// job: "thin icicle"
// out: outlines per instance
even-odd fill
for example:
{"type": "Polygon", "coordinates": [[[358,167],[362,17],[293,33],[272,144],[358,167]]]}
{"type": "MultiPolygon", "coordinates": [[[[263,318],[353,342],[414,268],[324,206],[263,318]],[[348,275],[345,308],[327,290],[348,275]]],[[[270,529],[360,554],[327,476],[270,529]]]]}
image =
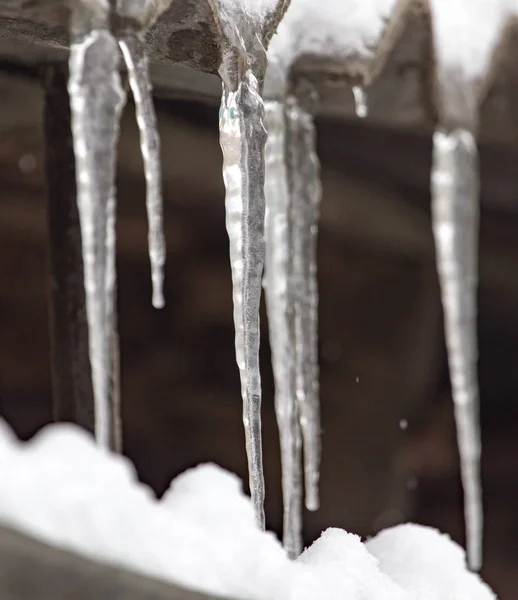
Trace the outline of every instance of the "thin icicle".
{"type": "Polygon", "coordinates": [[[441,287],[453,399],[454,403],[464,496],[468,560],[471,568],[475,570],[480,568],[482,560],[482,539],[483,517],[480,471],[481,446],[479,424],[479,395],[477,379],[477,361],[478,357],[476,331],[477,308],[476,303],[478,270],[479,188],[477,150],[473,135],[465,129],[458,129],[450,132],[437,131],[434,136],[434,160],[432,176],[432,206],[433,228],[436,245],[437,263],[441,287]]]}
{"type": "Polygon", "coordinates": [[[290,131],[288,151],[288,163],[292,199],[291,205],[293,264],[293,281],[295,292],[296,379],[296,394],[299,406],[300,422],[303,436],[306,506],[309,510],[317,510],[319,506],[319,475],[321,448],[320,437],[320,416],[318,358],[318,318],[317,241],[319,210],[321,195],[320,168],[316,150],[316,138],[313,119],[310,113],[302,107],[297,98],[291,97],[288,104],[288,124],[290,131]]]}
{"type": "Polygon", "coordinates": [[[152,95],[152,88],[149,74],[148,63],[142,33],[130,31],[118,39],[128,71],[129,80],[135,103],[137,121],[140,133],[141,147],[147,185],[147,194],[146,203],[149,227],[149,253],[152,272],[152,303],[155,308],[162,308],[165,303],[163,292],[164,270],[166,255],[165,238],[163,230],[163,205],[161,175],[160,142],[152,95]]]}
{"type": "Polygon", "coordinates": [[[364,118],[368,116],[368,112],[367,95],[363,87],[359,86],[353,86],[352,90],[355,104],[355,111],[358,118],[364,118]]]}
{"type": "Polygon", "coordinates": [[[257,79],[249,69],[235,91],[228,88],[225,82],[220,117],[220,139],[223,155],[223,174],[226,190],[226,224],[230,242],[230,253],[233,287],[236,357],[240,372],[243,403],[243,414],[249,470],[251,496],[259,526],[264,528],[264,480],[262,460],[261,421],[261,382],[259,366],[259,347],[260,341],[259,312],[264,255],[264,148],[266,140],[266,132],[263,125],[264,109],[257,79]]]}
{"type": "Polygon", "coordinates": [[[118,381],[118,374],[114,372],[114,366],[118,361],[113,351],[116,329],[115,297],[116,293],[115,254],[115,181],[116,148],[121,112],[125,98],[120,82],[118,67],[119,60],[117,42],[109,31],[103,28],[107,21],[107,2],[93,2],[88,4],[78,3],[72,12],[72,39],[69,66],[69,86],[77,177],[77,197],[82,237],[86,302],[95,409],[95,433],[99,446],[109,448],[114,438],[112,413],[114,406],[114,393],[118,394],[112,382],[118,381]]]}
{"type": "Polygon", "coordinates": [[[265,103],[266,124],[267,128],[265,193],[266,203],[265,235],[266,249],[265,279],[264,284],[268,317],[273,370],[275,381],[275,407],[280,439],[284,517],[283,543],[290,557],[295,558],[302,550],[302,476],[301,469],[302,455],[299,416],[295,393],[295,345],[294,298],[291,273],[293,259],[290,226],[290,196],[287,184],[287,174],[285,158],[286,135],[284,102],[273,100],[265,103]]]}

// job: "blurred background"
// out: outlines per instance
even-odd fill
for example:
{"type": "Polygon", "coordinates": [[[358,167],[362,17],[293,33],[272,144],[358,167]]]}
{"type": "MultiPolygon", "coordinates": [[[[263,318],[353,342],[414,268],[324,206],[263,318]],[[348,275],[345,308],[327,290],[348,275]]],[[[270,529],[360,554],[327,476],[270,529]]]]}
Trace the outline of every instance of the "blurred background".
{"type": "MultiPolygon", "coordinates": [[[[414,521],[439,528],[464,543],[461,485],[429,210],[430,136],[382,129],[367,121],[317,123],[324,192],[319,244],[321,397],[323,418],[323,453],[320,511],[305,514],[305,542],[310,543],[327,526],[337,526],[365,536],[399,522],[414,521]]],[[[132,104],[126,108],[120,144],[118,194],[118,265],[124,435],[124,452],[135,464],[140,478],[160,496],[177,473],[200,462],[213,461],[247,479],[239,379],[234,356],[230,273],[216,107],[183,102],[158,102],[166,203],[167,266],[165,287],[166,307],[160,311],[152,309],[145,209],[145,185],[132,104]]],[[[0,413],[25,440],[51,421],[47,231],[41,88],[33,74],[0,69],[0,409],[0,413]]],[[[484,502],[486,514],[484,577],[502,599],[518,597],[518,151],[493,146],[481,148],[482,189],[480,314],[479,323],[484,502]]],[[[279,533],[282,519],[278,438],[273,408],[273,388],[266,317],[263,310],[261,354],[264,398],[263,416],[268,526],[279,533]]]]}

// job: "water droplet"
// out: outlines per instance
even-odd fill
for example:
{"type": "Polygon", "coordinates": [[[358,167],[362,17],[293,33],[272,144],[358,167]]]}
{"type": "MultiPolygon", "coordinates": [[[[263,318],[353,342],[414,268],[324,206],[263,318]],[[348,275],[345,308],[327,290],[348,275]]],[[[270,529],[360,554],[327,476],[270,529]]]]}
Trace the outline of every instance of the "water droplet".
{"type": "Polygon", "coordinates": [[[352,90],[354,98],[355,104],[355,110],[356,114],[359,118],[363,118],[367,117],[368,113],[367,96],[364,90],[361,86],[353,86],[352,90]]]}

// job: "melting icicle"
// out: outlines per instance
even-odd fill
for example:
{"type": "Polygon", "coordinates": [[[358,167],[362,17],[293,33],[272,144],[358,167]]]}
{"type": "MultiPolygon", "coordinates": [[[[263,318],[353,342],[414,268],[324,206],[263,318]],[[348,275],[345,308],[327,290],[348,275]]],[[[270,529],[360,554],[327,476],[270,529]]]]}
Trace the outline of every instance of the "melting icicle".
{"type": "Polygon", "coordinates": [[[472,569],[479,569],[482,561],[482,536],[483,516],[481,496],[480,467],[481,448],[478,409],[479,400],[477,379],[476,304],[478,263],[479,191],[477,153],[476,143],[471,133],[463,128],[449,132],[437,131],[434,136],[434,160],[432,176],[432,206],[433,228],[436,246],[437,264],[441,287],[452,389],[455,411],[464,495],[468,561],[472,569]]]}
{"type": "Polygon", "coordinates": [[[287,175],[285,157],[286,135],[284,103],[273,100],[265,103],[266,124],[267,128],[265,193],[266,201],[265,236],[266,245],[265,287],[275,387],[275,407],[280,438],[284,516],[283,543],[290,557],[295,558],[302,551],[302,476],[301,469],[302,455],[299,416],[295,393],[295,345],[294,298],[291,273],[293,258],[292,254],[290,224],[290,196],[287,184],[287,175]]]}
{"type": "Polygon", "coordinates": [[[359,86],[353,86],[352,89],[355,105],[355,111],[358,118],[364,118],[368,116],[368,112],[367,95],[363,87],[359,86]]]}
{"type": "Polygon", "coordinates": [[[259,347],[260,341],[259,312],[265,248],[264,243],[264,222],[265,210],[264,187],[264,150],[267,136],[264,124],[264,105],[261,93],[266,67],[266,54],[257,34],[259,27],[247,14],[238,12],[230,17],[221,6],[218,14],[221,26],[232,49],[223,58],[220,73],[223,83],[223,91],[220,115],[220,140],[223,156],[223,176],[226,189],[226,223],[230,244],[230,253],[233,287],[236,357],[240,372],[243,403],[243,411],[251,493],[258,525],[264,529],[264,480],[262,458],[261,423],[261,382],[259,366],[259,347]],[[248,43],[246,49],[244,35],[248,43]]]}
{"type": "Polygon", "coordinates": [[[119,39],[119,43],[128,69],[129,81],[135,102],[137,121],[139,127],[141,140],[141,148],[147,185],[147,210],[149,226],[149,253],[151,265],[153,290],[152,303],[155,308],[162,308],[165,303],[163,291],[165,256],[165,239],[163,229],[163,206],[161,178],[160,143],[152,95],[152,89],[148,69],[148,63],[143,40],[135,33],[119,39]]]}
{"type": "Polygon", "coordinates": [[[290,131],[290,142],[288,148],[288,164],[292,199],[291,204],[293,267],[293,281],[295,292],[296,379],[296,389],[304,447],[304,462],[306,497],[306,507],[310,510],[318,510],[319,502],[320,431],[320,414],[318,364],[318,319],[317,242],[319,207],[321,197],[320,170],[316,149],[316,137],[312,115],[304,109],[296,98],[291,97],[288,108],[288,123],[290,131]]]}
{"type": "Polygon", "coordinates": [[[119,43],[128,71],[129,81],[135,103],[137,121],[140,133],[141,147],[147,185],[147,197],[146,201],[149,229],[149,252],[152,274],[152,303],[155,308],[162,308],[165,303],[163,293],[164,269],[166,254],[165,238],[163,230],[163,203],[161,181],[160,139],[158,134],[157,121],[154,108],[148,61],[145,49],[145,32],[154,21],[169,5],[171,0],[117,0],[117,15],[142,25],[138,31],[134,25],[126,28],[119,37],[119,43]]]}
{"type": "Polygon", "coordinates": [[[109,6],[107,2],[99,0],[90,2],[77,2],[72,11],[72,40],[69,64],[69,86],[77,177],[77,197],[82,237],[86,302],[95,409],[95,434],[100,447],[109,448],[114,438],[112,412],[114,405],[114,385],[118,380],[118,373],[113,373],[117,358],[113,351],[116,333],[115,297],[116,293],[115,252],[115,188],[116,145],[120,118],[125,96],[121,86],[118,68],[119,60],[117,42],[106,28],[109,6]]]}

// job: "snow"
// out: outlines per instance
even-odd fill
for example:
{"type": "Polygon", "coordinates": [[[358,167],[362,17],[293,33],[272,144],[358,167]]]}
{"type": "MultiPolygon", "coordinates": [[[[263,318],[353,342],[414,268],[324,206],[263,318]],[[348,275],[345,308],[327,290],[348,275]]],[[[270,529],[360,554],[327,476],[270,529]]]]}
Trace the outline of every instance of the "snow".
{"type": "Polygon", "coordinates": [[[463,550],[447,537],[433,530],[415,525],[404,525],[383,532],[365,544],[356,536],[337,529],[329,529],[295,562],[290,562],[275,536],[258,530],[250,500],[243,494],[239,479],[214,465],[202,465],[177,477],[161,501],[156,500],[150,490],[136,481],[135,470],[128,460],[97,448],[90,436],[71,425],[51,425],[26,444],[19,443],[0,420],[0,466],[2,485],[0,489],[0,522],[54,545],[168,581],[228,597],[256,599],[343,600],[494,600],[495,596],[479,577],[466,570],[463,550]]]}
{"type": "Polygon", "coordinates": [[[463,73],[468,80],[484,76],[489,68],[493,52],[500,39],[505,22],[511,11],[514,1],[510,0],[429,0],[432,19],[436,58],[440,69],[459,71],[463,73]]]}
{"type": "MultiPolygon", "coordinates": [[[[289,67],[299,56],[308,54],[340,60],[353,58],[369,59],[375,55],[377,46],[391,17],[398,8],[399,0],[293,0],[281,25],[270,43],[269,57],[284,61],[289,67]]],[[[518,13],[518,2],[514,0],[429,0],[436,57],[440,69],[460,70],[469,79],[483,76],[486,72],[508,16],[518,13]]]]}
{"type": "Polygon", "coordinates": [[[296,58],[304,54],[330,57],[339,60],[354,56],[370,58],[384,30],[387,20],[397,4],[397,0],[364,0],[360,2],[356,0],[294,0],[289,7],[278,31],[270,43],[269,56],[279,58],[289,64],[293,63],[296,58]]]}

